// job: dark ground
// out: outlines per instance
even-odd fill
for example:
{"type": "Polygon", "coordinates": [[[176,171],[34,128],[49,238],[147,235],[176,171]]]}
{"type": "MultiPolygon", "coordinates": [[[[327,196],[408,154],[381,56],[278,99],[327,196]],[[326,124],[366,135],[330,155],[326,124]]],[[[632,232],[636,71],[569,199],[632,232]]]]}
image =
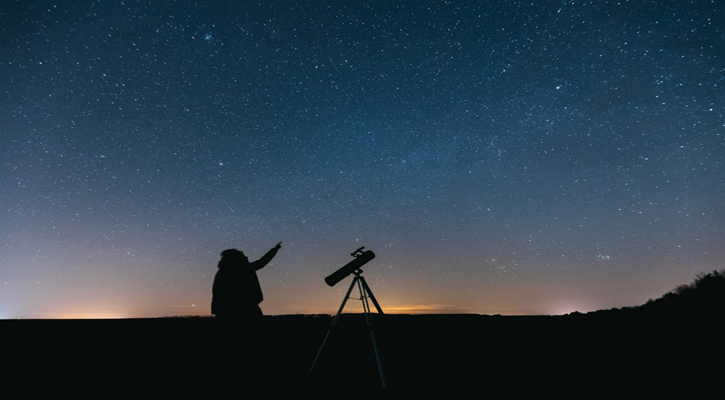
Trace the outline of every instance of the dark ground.
{"type": "Polygon", "coordinates": [[[673,318],[615,314],[525,317],[466,315],[374,315],[375,332],[386,385],[383,391],[371,338],[362,315],[344,315],[330,335],[311,374],[309,370],[333,319],[329,316],[267,316],[257,337],[244,328],[222,328],[214,318],[177,318],[110,320],[0,320],[3,343],[4,387],[18,387],[25,394],[65,394],[86,396],[132,395],[136,397],[182,395],[186,397],[248,392],[275,395],[313,394],[317,398],[363,395],[404,396],[465,395],[476,398],[528,398],[554,395],[558,398],[709,398],[722,391],[723,361],[721,318],[673,318]]]}

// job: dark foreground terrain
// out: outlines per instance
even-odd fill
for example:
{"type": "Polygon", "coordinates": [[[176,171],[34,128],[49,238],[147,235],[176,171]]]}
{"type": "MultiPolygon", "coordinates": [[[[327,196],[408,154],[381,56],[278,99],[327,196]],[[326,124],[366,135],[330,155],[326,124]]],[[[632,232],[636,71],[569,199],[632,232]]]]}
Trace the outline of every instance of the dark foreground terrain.
{"type": "Polygon", "coordinates": [[[343,315],[326,343],[312,373],[308,372],[333,319],[329,316],[266,316],[258,336],[244,327],[224,327],[212,318],[172,318],[128,320],[1,320],[5,390],[17,388],[19,394],[38,395],[58,394],[103,397],[118,395],[140,397],[167,396],[266,395],[314,395],[317,399],[371,394],[378,396],[447,395],[481,398],[527,398],[549,396],[572,398],[693,398],[721,396],[723,371],[722,316],[690,318],[611,313],[596,315],[542,316],[523,317],[467,315],[374,315],[375,331],[386,387],[383,391],[371,338],[362,315],[343,315]]]}

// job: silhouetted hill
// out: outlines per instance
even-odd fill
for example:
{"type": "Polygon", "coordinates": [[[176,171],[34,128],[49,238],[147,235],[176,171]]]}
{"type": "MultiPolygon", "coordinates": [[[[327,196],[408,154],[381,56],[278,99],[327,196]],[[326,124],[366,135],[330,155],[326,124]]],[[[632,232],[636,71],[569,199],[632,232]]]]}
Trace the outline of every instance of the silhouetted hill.
{"type": "Polygon", "coordinates": [[[710,315],[722,315],[725,310],[725,271],[714,271],[714,272],[701,275],[698,275],[693,283],[679,286],[672,291],[655,300],[650,301],[641,307],[644,311],[658,313],[692,314],[705,316],[710,315]]]}
{"type": "Polygon", "coordinates": [[[725,314],[725,271],[714,271],[710,273],[697,275],[693,283],[681,285],[657,299],[651,300],[641,306],[603,310],[587,313],[587,315],[615,315],[619,317],[627,317],[631,316],[642,317],[654,317],[685,318],[693,320],[701,320],[705,321],[712,318],[719,318],[725,314]]]}

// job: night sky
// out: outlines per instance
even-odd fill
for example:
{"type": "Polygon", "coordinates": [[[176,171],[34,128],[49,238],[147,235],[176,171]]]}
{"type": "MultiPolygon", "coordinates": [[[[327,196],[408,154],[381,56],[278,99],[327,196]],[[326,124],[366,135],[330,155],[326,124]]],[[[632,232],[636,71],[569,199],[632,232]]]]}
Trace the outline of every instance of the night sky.
{"type": "MultiPolygon", "coordinates": [[[[266,314],[336,313],[352,278],[329,288],[323,279],[353,258],[349,254],[362,245],[377,254],[362,270],[384,312],[395,313],[561,314],[640,305],[694,279],[697,273],[723,269],[725,257],[725,11],[720,1],[262,1],[38,1],[2,1],[0,17],[0,318],[96,318],[210,315],[211,284],[223,249],[238,248],[255,260],[281,240],[283,249],[259,275],[266,300],[260,305],[266,314]]],[[[345,311],[362,312],[359,301],[350,301],[345,311]]]]}

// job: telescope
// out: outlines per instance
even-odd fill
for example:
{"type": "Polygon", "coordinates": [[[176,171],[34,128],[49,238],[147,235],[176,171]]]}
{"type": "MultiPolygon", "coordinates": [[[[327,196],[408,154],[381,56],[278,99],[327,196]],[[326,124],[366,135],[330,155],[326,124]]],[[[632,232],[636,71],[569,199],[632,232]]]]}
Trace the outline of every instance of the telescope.
{"type": "Polygon", "coordinates": [[[363,252],[364,246],[358,249],[350,255],[356,258],[347,264],[325,278],[325,282],[332,287],[349,275],[358,270],[365,264],[374,258],[375,254],[369,250],[363,252]]]}
{"type": "Polygon", "coordinates": [[[375,298],[370,288],[362,275],[361,267],[376,256],[372,251],[363,251],[364,247],[360,247],[350,255],[355,258],[354,259],[324,279],[329,286],[333,286],[346,277],[351,274],[355,275],[351,284],[326,336],[308,373],[310,375],[319,357],[332,330],[336,325],[354,287],[357,286],[359,290],[364,312],[366,322],[369,329],[381,379],[382,387],[386,387],[385,379],[375,337],[368,299],[371,299],[379,314],[383,314],[382,309],[375,298]]]}

